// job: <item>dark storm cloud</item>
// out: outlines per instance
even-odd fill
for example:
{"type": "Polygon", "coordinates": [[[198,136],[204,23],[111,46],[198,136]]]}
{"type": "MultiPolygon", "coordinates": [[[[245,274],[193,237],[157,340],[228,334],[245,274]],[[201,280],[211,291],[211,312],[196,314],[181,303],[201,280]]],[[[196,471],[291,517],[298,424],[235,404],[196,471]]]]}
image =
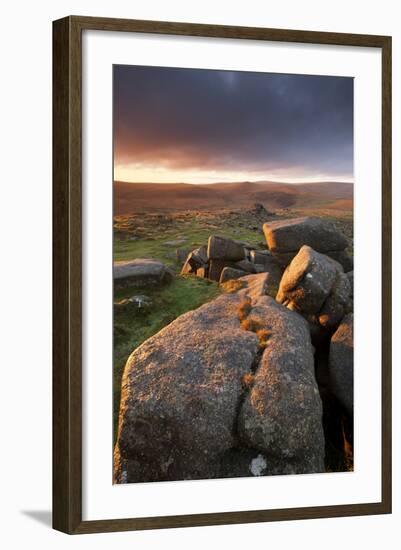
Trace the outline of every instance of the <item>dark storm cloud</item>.
{"type": "Polygon", "coordinates": [[[172,169],[185,168],[223,170],[246,170],[255,171],[299,167],[311,173],[323,173],[333,176],[346,174],[352,178],[353,164],[353,79],[342,77],[312,76],[126,66],[114,66],[114,121],[115,157],[117,163],[158,163],[172,169]]]}

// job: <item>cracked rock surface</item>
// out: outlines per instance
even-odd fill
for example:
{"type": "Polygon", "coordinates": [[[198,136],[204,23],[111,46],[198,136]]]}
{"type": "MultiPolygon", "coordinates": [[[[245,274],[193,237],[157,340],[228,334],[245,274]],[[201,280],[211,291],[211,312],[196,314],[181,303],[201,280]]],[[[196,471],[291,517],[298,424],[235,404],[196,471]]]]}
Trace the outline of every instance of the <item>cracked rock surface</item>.
{"type": "Polygon", "coordinates": [[[287,309],[265,294],[268,273],[243,276],[244,286],[238,293],[223,295],[195,310],[182,315],[135,350],[128,359],[123,376],[118,436],[115,451],[115,482],[129,482],[212,478],[219,477],[319,471],[324,459],[324,446],[321,422],[321,403],[314,377],[312,349],[307,324],[301,316],[287,309]],[[260,327],[268,329],[270,337],[262,351],[257,333],[242,328],[237,309],[245,299],[252,303],[251,316],[257,316],[260,327]],[[243,377],[255,371],[253,386],[244,390],[243,377]]]}
{"type": "Polygon", "coordinates": [[[268,295],[258,300],[251,314],[254,319],[260,322],[271,334],[265,348],[258,368],[255,374],[254,384],[246,398],[239,414],[239,431],[241,439],[245,444],[262,452],[266,458],[267,466],[270,473],[303,473],[324,471],[324,436],[322,426],[322,407],[314,372],[314,360],[308,325],[302,317],[294,312],[284,308],[268,295]]]}

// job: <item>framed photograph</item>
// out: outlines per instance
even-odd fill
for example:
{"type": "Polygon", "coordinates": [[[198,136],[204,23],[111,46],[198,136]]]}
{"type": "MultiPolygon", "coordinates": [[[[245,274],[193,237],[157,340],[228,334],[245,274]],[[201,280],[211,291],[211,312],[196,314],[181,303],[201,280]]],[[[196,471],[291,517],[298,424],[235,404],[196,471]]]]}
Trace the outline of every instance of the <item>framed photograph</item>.
{"type": "Polygon", "coordinates": [[[53,528],[71,534],[391,513],[391,37],[71,16],[53,22],[54,341],[53,394],[53,528]]]}

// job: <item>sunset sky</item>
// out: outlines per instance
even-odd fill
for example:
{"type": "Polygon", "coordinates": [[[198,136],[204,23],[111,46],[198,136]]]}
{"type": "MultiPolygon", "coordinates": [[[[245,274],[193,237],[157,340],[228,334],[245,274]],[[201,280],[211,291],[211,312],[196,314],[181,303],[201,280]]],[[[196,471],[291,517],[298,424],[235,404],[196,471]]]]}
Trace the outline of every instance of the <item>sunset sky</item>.
{"type": "Polygon", "coordinates": [[[312,76],[132,66],[114,66],[114,179],[120,181],[206,183],[233,181],[260,181],[265,180],[290,182],[331,181],[353,181],[353,78],[312,76]]]}

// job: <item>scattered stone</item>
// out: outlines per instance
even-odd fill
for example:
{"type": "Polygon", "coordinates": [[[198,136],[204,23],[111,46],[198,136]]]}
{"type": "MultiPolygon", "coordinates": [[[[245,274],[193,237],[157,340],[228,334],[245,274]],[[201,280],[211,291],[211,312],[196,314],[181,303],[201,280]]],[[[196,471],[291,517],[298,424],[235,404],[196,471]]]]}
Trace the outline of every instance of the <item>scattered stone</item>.
{"type": "Polygon", "coordinates": [[[331,222],[315,217],[303,217],[299,218],[268,222],[264,224],[263,228],[266,240],[270,251],[275,252],[297,252],[302,245],[307,245],[319,252],[344,250],[348,245],[347,239],[336,228],[331,222]]]}
{"type": "Polygon", "coordinates": [[[164,244],[164,245],[171,246],[178,246],[185,243],[187,241],[187,237],[185,237],[183,238],[177,239],[169,241],[165,241],[164,244]]]}
{"type": "Polygon", "coordinates": [[[251,259],[251,255],[252,249],[247,247],[244,247],[244,259],[249,261],[253,261],[251,259]]]}
{"type": "Polygon", "coordinates": [[[253,214],[258,217],[262,218],[266,218],[273,215],[272,214],[272,213],[267,210],[266,209],[261,203],[255,203],[251,212],[253,214]]]}
{"type": "Polygon", "coordinates": [[[244,246],[241,244],[233,240],[223,237],[213,235],[209,237],[208,243],[207,254],[209,259],[214,260],[225,260],[238,261],[244,259],[244,246]]]}
{"type": "Polygon", "coordinates": [[[320,326],[327,330],[332,330],[336,328],[346,312],[349,302],[351,290],[349,280],[343,272],[342,266],[327,256],[317,252],[308,246],[303,246],[297,255],[286,269],[280,283],[279,290],[276,297],[277,301],[290,309],[301,313],[308,321],[313,331],[314,341],[319,335],[318,330],[320,326]]]}
{"type": "Polygon", "coordinates": [[[269,251],[265,251],[253,250],[251,253],[251,259],[254,263],[256,272],[266,271],[270,273],[270,283],[278,287],[283,273],[283,269],[279,263],[273,255],[269,251]]]}
{"type": "Polygon", "coordinates": [[[279,262],[284,266],[288,265],[303,245],[309,246],[315,250],[335,258],[336,255],[341,263],[349,264],[350,259],[345,250],[348,245],[347,239],[335,226],[335,225],[327,220],[315,217],[304,217],[268,222],[263,225],[263,229],[268,247],[279,262]]]}
{"type": "Polygon", "coordinates": [[[126,298],[114,303],[114,305],[118,307],[133,306],[138,309],[148,309],[152,304],[152,300],[148,296],[144,295],[137,295],[126,298]]]}
{"type": "Polygon", "coordinates": [[[353,323],[353,314],[349,313],[343,320],[332,337],[330,347],[329,362],[330,380],[332,392],[339,400],[343,405],[351,418],[353,414],[353,323]]]}
{"type": "Polygon", "coordinates": [[[196,270],[196,273],[197,277],[206,278],[208,278],[209,270],[208,266],[204,266],[206,267],[201,267],[196,270]]]}
{"type": "Polygon", "coordinates": [[[195,270],[189,261],[186,260],[181,270],[181,275],[183,275],[192,274],[196,272],[195,270]]]}
{"type": "Polygon", "coordinates": [[[189,274],[193,273],[196,274],[198,269],[203,268],[207,268],[207,261],[208,261],[206,253],[206,247],[204,246],[194,250],[189,253],[183,266],[180,274],[189,274]]]}
{"type": "Polygon", "coordinates": [[[161,262],[150,259],[136,259],[129,261],[115,261],[114,263],[113,270],[114,280],[117,285],[138,285],[136,286],[156,285],[166,283],[171,281],[173,277],[173,273],[161,262]]]}
{"type": "Polygon", "coordinates": [[[250,261],[246,259],[245,259],[235,263],[236,267],[237,268],[244,271],[248,273],[255,273],[255,268],[254,264],[250,261]]]}
{"type": "Polygon", "coordinates": [[[219,283],[222,284],[230,280],[234,280],[244,276],[246,272],[242,270],[230,267],[224,267],[222,271],[220,276],[219,283]]]}
{"type": "Polygon", "coordinates": [[[176,259],[178,263],[183,264],[191,251],[191,249],[189,248],[179,248],[175,250],[176,254],[176,259]]]}
{"type": "Polygon", "coordinates": [[[232,262],[225,260],[210,260],[209,263],[209,279],[218,282],[220,281],[221,274],[224,268],[227,267],[232,267],[236,268],[234,262],[232,262]]]}
{"type": "Polygon", "coordinates": [[[205,264],[208,262],[207,247],[205,246],[201,246],[193,251],[193,254],[199,263],[205,264]]]}
{"type": "Polygon", "coordinates": [[[250,259],[253,263],[258,264],[264,264],[264,262],[269,260],[272,259],[272,255],[270,251],[268,250],[251,250],[249,251],[250,255],[250,259]]]}
{"type": "Polygon", "coordinates": [[[299,252],[285,271],[281,280],[279,290],[276,298],[278,302],[298,311],[309,314],[314,314],[319,312],[330,292],[332,288],[337,275],[338,269],[334,262],[327,257],[317,252],[308,246],[302,246],[299,252]]]}

